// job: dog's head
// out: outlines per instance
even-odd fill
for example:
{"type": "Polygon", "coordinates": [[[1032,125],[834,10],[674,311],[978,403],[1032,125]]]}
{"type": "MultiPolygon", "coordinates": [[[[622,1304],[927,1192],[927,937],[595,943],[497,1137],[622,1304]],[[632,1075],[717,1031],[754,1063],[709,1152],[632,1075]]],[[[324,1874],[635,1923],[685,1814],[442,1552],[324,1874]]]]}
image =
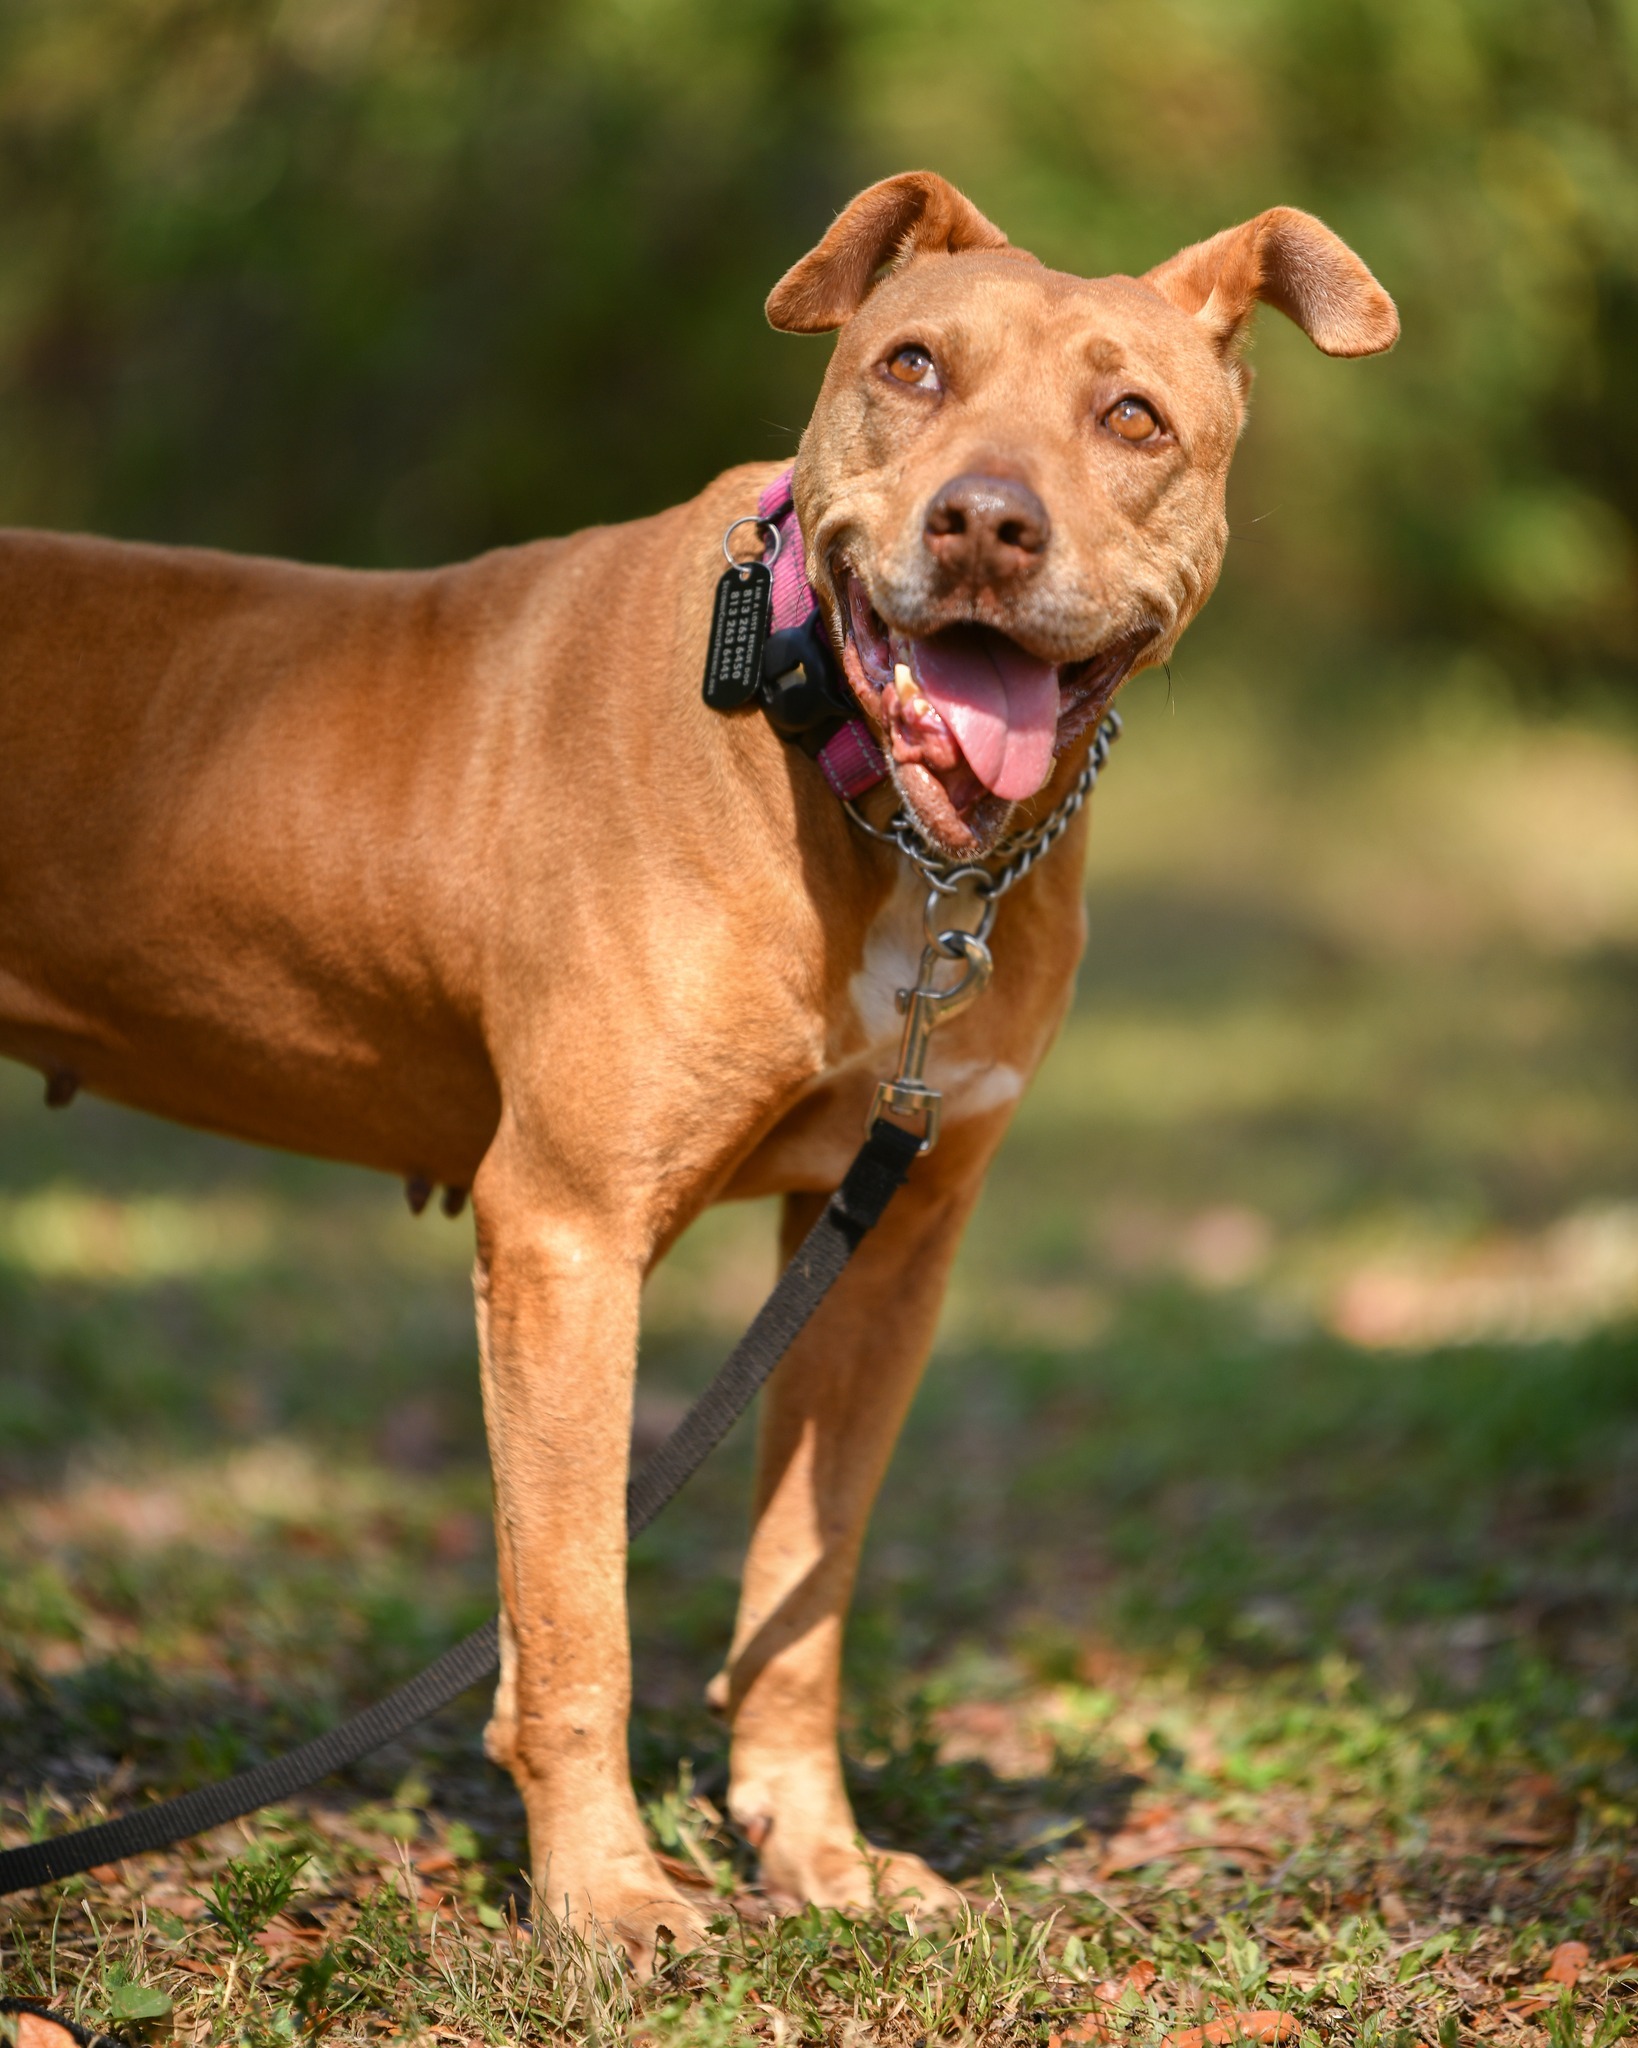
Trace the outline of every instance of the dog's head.
{"type": "Polygon", "coordinates": [[[1333,356],[1384,351],[1399,332],[1394,305],[1359,258],[1313,216],[1279,207],[1179,253],[1141,277],[1081,278],[1047,269],[1004,236],[940,176],[910,172],[865,190],[773,290],[766,309],[774,327],[793,332],[841,331],[794,473],[811,579],[829,616],[851,686],[882,736],[901,794],[929,840],[950,854],[980,853],[999,837],[1010,809],[1048,783],[1056,757],[1090,730],[1128,673],[1166,658],[1216,583],[1226,543],[1225,478],[1243,420],[1249,379],[1239,352],[1256,302],[1274,304],[1333,356]]]}

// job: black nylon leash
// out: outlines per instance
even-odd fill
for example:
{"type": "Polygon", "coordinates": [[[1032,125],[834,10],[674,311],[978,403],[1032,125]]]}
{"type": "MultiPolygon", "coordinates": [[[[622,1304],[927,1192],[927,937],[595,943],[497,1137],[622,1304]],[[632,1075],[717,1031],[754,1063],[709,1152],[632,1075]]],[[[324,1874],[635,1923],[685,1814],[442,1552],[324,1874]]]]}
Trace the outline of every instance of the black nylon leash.
{"type": "MultiPolygon", "coordinates": [[[[0,1852],[0,1896],[26,1890],[189,1838],[289,1797],[404,1733],[493,1672],[499,1657],[499,1619],[495,1616],[389,1695],[304,1745],[243,1773],[95,1826],[0,1852]]],[[[804,1328],[905,1179],[922,1143],[917,1134],[878,1120],[846,1175],[777,1281],[774,1290],[704,1394],[628,1483],[628,1535],[633,1538],[650,1524],[727,1434],[804,1328]]]]}

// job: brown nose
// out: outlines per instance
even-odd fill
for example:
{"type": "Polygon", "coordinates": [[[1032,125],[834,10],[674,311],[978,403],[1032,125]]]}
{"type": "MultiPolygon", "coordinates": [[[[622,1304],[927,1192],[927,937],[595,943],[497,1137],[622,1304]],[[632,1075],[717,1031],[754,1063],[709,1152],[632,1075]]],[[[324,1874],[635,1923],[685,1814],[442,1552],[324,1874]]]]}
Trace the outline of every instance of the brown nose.
{"type": "Polygon", "coordinates": [[[1050,537],[1050,520],[1046,509],[1031,488],[1015,479],[968,472],[949,481],[932,498],[925,514],[924,542],[947,573],[956,580],[991,585],[1024,577],[1037,567],[1050,537]]]}

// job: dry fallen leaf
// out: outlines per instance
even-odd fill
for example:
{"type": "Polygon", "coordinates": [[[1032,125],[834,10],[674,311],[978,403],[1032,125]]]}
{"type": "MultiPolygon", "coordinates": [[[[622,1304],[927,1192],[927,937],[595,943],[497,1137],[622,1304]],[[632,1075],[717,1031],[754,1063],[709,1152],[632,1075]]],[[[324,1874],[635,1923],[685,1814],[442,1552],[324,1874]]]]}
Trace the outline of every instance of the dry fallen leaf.
{"type": "Polygon", "coordinates": [[[1171,1825],[1160,1829],[1126,1830],[1110,1839],[1098,1873],[1103,1877],[1121,1875],[1157,1863],[1196,1853],[1218,1853],[1247,1856],[1269,1863],[1277,1861],[1276,1851],[1264,1842],[1239,1834],[1188,1835],[1181,1826],[1171,1825]]]}
{"type": "Polygon", "coordinates": [[[1225,2048],[1225,2044],[1243,2040],[1280,2043],[1294,2039],[1299,2031],[1298,2022],[1292,2014],[1270,2009],[1252,2009],[1229,2013],[1203,2026],[1184,2030],[1165,2036],[1161,2048],[1225,2048]]]}
{"type": "Polygon", "coordinates": [[[1590,1963],[1590,1951],[1586,1943],[1572,1940],[1560,1943],[1554,1950],[1545,1974],[1545,1981],[1573,1986],[1590,1963]]]}
{"type": "Polygon", "coordinates": [[[1107,2023],[1094,2015],[1085,2015],[1063,2030],[1051,2033],[1048,2038],[1048,2048],[1067,2048],[1067,2044],[1094,2042],[1101,2043],[1112,2041],[1114,2037],[1107,2023]]]}
{"type": "MultiPolygon", "coordinates": [[[[1151,1961],[1144,1959],[1134,1964],[1120,1980],[1105,1980],[1095,1985],[1094,1994],[1099,2003],[1117,2006],[1128,1991],[1142,1997],[1157,1977],[1157,1968],[1151,1961]]],[[[1096,2014],[1086,2014],[1049,2037],[1048,2048],[1065,2048],[1065,2044],[1088,2042],[1108,2042],[1115,2038],[1106,2021],[1096,2014]]]]}
{"type": "Polygon", "coordinates": [[[9,2037],[15,2040],[16,2048],[77,2048],[76,2037],[65,2024],[46,2014],[24,2010],[7,2015],[9,2037]]]}

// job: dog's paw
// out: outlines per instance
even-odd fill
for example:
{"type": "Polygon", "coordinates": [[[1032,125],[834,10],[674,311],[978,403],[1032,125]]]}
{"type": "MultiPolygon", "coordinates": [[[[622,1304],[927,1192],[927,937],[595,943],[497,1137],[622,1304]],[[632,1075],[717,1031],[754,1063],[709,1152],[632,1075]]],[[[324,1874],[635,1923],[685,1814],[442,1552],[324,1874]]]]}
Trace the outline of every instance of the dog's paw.
{"type": "MultiPolygon", "coordinates": [[[[623,1950],[639,1977],[653,1975],[662,1947],[680,1955],[700,1946],[708,1936],[708,1923],[704,1914],[656,1872],[652,1882],[589,1884],[572,1888],[560,1897],[555,1910],[549,1908],[550,1917],[596,1947],[610,1945],[623,1950]]],[[[535,1895],[538,1908],[550,1894],[537,1882],[535,1895]]]]}
{"type": "Polygon", "coordinates": [[[623,1947],[637,1976],[646,1978],[654,1973],[662,1946],[679,1955],[702,1946],[708,1935],[708,1922],[703,1914],[674,1891],[662,1898],[633,1901],[611,1917],[599,1919],[606,1935],[623,1947]]]}
{"type": "Polygon", "coordinates": [[[855,1841],[829,1841],[798,1849],[793,1845],[776,1846],[777,1829],[762,1849],[762,1879],[768,1891],[807,1904],[858,1911],[887,1910],[909,1914],[918,1920],[955,1917],[967,1906],[962,1894],[913,1854],[860,1845],[855,1841]]]}

